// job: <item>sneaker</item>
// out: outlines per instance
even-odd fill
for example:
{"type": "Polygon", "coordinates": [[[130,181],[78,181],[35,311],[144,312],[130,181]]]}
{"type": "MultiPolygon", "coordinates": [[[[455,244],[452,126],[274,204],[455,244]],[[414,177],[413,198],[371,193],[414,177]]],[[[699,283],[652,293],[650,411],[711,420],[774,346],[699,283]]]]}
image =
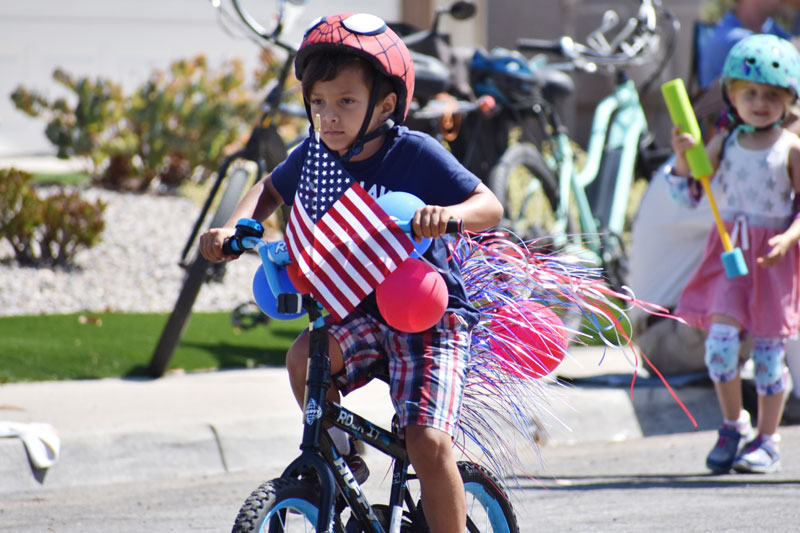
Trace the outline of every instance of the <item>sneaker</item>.
{"type": "Polygon", "coordinates": [[[368,467],[362,456],[360,455],[353,442],[351,440],[351,449],[349,454],[344,457],[345,461],[353,474],[354,477],[359,484],[363,484],[368,479],[370,472],[368,467]]]}
{"type": "Polygon", "coordinates": [[[735,471],[743,473],[767,473],[776,472],[780,467],[779,449],[776,443],[770,440],[763,439],[760,434],[756,439],[747,444],[741,454],[737,457],[732,466],[735,471]]]}
{"type": "Polygon", "coordinates": [[[715,474],[726,473],[731,469],[732,465],[740,450],[740,446],[750,438],[749,431],[745,434],[739,433],[736,429],[723,426],[719,429],[718,440],[706,459],[706,465],[715,474]]]}

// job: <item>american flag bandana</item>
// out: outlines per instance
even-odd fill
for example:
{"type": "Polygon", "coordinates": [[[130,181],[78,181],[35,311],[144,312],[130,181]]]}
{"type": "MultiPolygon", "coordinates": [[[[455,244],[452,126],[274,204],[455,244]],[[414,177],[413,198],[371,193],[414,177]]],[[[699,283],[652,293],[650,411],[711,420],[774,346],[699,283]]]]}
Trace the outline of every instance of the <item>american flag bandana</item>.
{"type": "Polygon", "coordinates": [[[335,319],[341,320],[349,313],[393,271],[405,260],[414,248],[412,241],[366,191],[351,176],[320,142],[318,134],[310,139],[285,236],[291,259],[297,264],[300,274],[310,282],[313,295],[335,319]]]}

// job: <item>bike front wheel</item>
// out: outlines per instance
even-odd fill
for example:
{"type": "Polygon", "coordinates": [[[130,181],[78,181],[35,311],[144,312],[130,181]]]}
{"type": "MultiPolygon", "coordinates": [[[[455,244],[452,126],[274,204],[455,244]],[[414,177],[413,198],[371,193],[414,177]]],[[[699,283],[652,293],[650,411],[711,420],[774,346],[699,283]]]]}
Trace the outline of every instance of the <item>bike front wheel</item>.
{"type": "MultiPolygon", "coordinates": [[[[525,240],[542,239],[557,233],[557,213],[560,197],[557,178],[547,165],[537,147],[529,143],[522,142],[509,146],[489,173],[486,183],[504,207],[503,225],[525,240]]],[[[575,233],[576,224],[567,216],[566,226],[562,231],[568,234],[575,233]]]]}
{"type": "Polygon", "coordinates": [[[311,532],[316,531],[317,518],[319,514],[319,488],[300,479],[278,478],[264,483],[250,495],[238,513],[233,529],[233,533],[311,532]]]}
{"type": "MultiPolygon", "coordinates": [[[[175,304],[162,332],[151,359],[147,372],[154,377],[160,377],[165,373],[174,352],[180,342],[192,310],[203,283],[211,277],[214,268],[224,268],[224,263],[215,265],[207,260],[198,253],[195,259],[188,267],[184,281],[175,304]]],[[[228,178],[228,183],[209,227],[221,227],[230,217],[244,190],[248,179],[247,171],[241,166],[235,170],[228,178]]]]}

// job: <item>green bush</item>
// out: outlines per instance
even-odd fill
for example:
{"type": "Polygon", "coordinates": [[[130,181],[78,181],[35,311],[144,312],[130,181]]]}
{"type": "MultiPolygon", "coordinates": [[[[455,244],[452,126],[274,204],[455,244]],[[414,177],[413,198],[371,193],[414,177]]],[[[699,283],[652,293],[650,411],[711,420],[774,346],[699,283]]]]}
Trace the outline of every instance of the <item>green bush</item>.
{"type": "MultiPolygon", "coordinates": [[[[36,92],[20,86],[10,96],[17,108],[31,116],[47,120],[46,135],[57,148],[59,157],[84,156],[89,158],[92,168],[87,169],[96,184],[113,189],[145,191],[155,182],[168,189],[173,189],[192,177],[202,180],[213,172],[223,155],[246,141],[250,122],[258,115],[259,101],[246,86],[244,68],[239,60],[229,61],[212,71],[203,56],[173,62],[165,72],[156,71],[130,95],[125,95],[119,85],[104,79],[75,78],[58,68],[53,75],[53,79],[72,93],[68,99],[61,98],[50,101],[36,92]]],[[[254,88],[260,90],[275,77],[280,64],[269,53],[261,55],[263,66],[254,73],[254,88]]],[[[297,97],[297,86],[290,91],[297,97]]]]}
{"type": "Polygon", "coordinates": [[[254,112],[254,103],[244,84],[244,73],[240,60],[229,61],[219,72],[212,72],[201,55],[191,60],[180,60],[173,63],[167,73],[157,72],[133,94],[127,103],[127,129],[120,137],[122,154],[128,156],[134,171],[142,177],[145,189],[156,176],[166,187],[175,187],[189,178],[194,171],[211,172],[222,154],[225,147],[237,140],[243,133],[247,119],[254,112]]]}
{"type": "Polygon", "coordinates": [[[65,158],[73,156],[92,156],[97,148],[104,144],[104,137],[113,136],[113,130],[124,116],[124,101],[121,87],[107,80],[99,79],[93,81],[86,77],[77,79],[59,68],[53,72],[53,79],[58,83],[74,93],[75,104],[71,105],[65,97],[49,101],[42,95],[19,86],[11,93],[11,98],[16,107],[31,117],[43,117],[47,122],[45,133],[48,139],[56,146],[58,157],[65,158]]]}
{"type": "Polygon", "coordinates": [[[107,206],[100,200],[93,204],[82,198],[78,192],[66,192],[62,190],[42,199],[30,185],[32,174],[13,169],[0,169],[0,238],[8,241],[14,252],[14,257],[19,264],[27,266],[66,266],[73,263],[76,253],[82,249],[89,248],[97,243],[104,228],[103,212],[107,206]]]}

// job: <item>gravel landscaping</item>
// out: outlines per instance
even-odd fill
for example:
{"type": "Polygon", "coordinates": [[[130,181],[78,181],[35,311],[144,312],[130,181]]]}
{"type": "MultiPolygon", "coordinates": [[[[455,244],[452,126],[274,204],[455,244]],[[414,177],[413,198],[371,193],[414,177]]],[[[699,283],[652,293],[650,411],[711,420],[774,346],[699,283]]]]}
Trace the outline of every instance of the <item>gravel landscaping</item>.
{"type": "MultiPolygon", "coordinates": [[[[75,268],[61,269],[19,267],[13,260],[13,253],[7,242],[0,242],[0,316],[112,311],[129,312],[167,312],[171,310],[183,282],[184,270],[177,264],[182,250],[200,208],[196,203],[182,197],[120,193],[91,188],[82,193],[90,202],[100,198],[108,204],[104,216],[106,226],[100,244],[77,254],[75,268]]],[[[239,304],[252,299],[250,286],[253,274],[259,264],[257,257],[247,256],[229,264],[223,283],[205,284],[194,307],[196,311],[231,310],[239,304]]]]}

